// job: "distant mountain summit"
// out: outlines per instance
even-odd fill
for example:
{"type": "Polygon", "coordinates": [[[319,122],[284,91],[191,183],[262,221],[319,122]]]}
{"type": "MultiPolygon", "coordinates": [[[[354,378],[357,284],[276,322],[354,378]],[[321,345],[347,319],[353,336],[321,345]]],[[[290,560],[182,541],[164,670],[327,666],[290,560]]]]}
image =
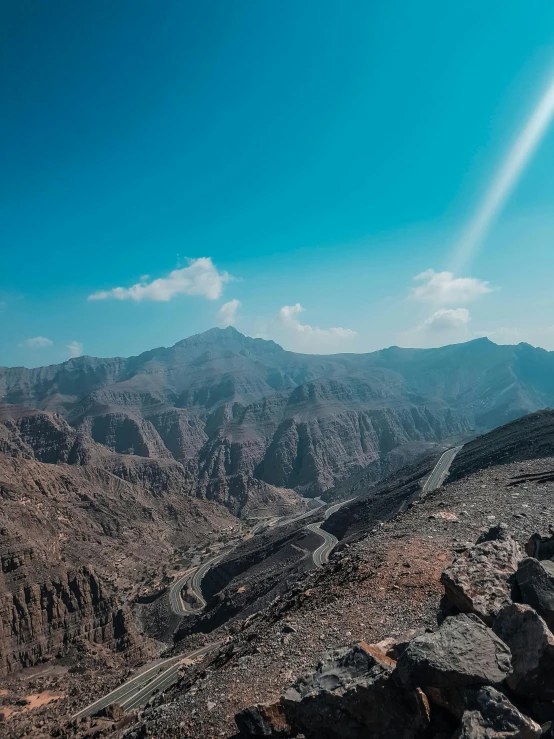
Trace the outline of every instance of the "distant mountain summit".
{"type": "Polygon", "coordinates": [[[487,430],[535,410],[554,405],[554,353],[526,345],[499,346],[485,338],[435,349],[405,349],[394,347],[366,354],[310,355],[286,351],[273,341],[248,337],[231,327],[211,330],[185,339],[168,348],[159,347],[130,358],[103,358],[83,357],[43,368],[0,368],[0,402],[60,414],[78,435],[79,449],[104,448],[111,452],[148,458],[177,460],[196,483],[196,495],[222,501],[232,509],[239,509],[251,490],[260,495],[260,484],[293,489],[314,496],[369,467],[375,477],[390,470],[391,461],[400,449],[412,456],[447,438],[477,430],[487,430]]]}
{"type": "Polygon", "coordinates": [[[238,350],[243,349],[262,352],[281,351],[285,351],[282,347],[273,341],[259,338],[252,338],[243,334],[231,326],[223,329],[217,327],[184,339],[176,343],[172,348],[188,348],[196,346],[211,346],[220,348],[224,347],[238,350]]]}

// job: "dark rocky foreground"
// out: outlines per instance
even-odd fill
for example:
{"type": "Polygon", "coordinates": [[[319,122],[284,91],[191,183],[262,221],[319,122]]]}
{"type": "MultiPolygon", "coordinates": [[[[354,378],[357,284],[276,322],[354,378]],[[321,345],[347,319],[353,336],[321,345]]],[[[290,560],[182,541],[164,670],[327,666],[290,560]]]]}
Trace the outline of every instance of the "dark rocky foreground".
{"type": "MultiPolygon", "coordinates": [[[[319,664],[316,671],[298,680],[275,703],[247,708],[235,716],[240,737],[288,737],[357,739],[361,737],[385,739],[471,739],[530,739],[554,736],[554,636],[548,627],[554,627],[554,561],[528,556],[502,526],[495,526],[478,539],[474,546],[462,551],[442,575],[445,591],[437,629],[372,644],[361,642],[329,654],[319,664]]],[[[527,548],[534,556],[549,553],[554,543],[553,535],[533,538],[527,548]]]]}

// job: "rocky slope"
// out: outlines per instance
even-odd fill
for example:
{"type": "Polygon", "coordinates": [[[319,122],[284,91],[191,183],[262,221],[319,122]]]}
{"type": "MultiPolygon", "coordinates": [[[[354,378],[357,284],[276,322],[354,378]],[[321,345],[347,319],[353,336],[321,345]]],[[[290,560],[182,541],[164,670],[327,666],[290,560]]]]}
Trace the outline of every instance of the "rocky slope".
{"type": "Polygon", "coordinates": [[[273,342],[245,337],[234,329],[215,329],[180,342],[170,348],[158,348],[133,358],[100,359],[80,356],[63,364],[29,370],[22,368],[0,368],[0,400],[59,413],[81,436],[120,454],[129,454],[154,459],[176,459],[194,477],[197,495],[222,502],[235,511],[243,506],[239,500],[261,484],[317,495],[365,469],[373,481],[399,466],[393,455],[400,449],[424,450],[444,439],[476,429],[488,429],[554,402],[554,354],[522,344],[516,347],[498,346],[485,339],[433,350],[409,350],[396,347],[369,354],[320,356],[289,353],[273,342]]]}
{"type": "Polygon", "coordinates": [[[257,515],[286,512],[299,506],[300,502],[297,495],[292,490],[279,488],[244,473],[229,474],[214,472],[202,487],[198,483],[198,473],[193,465],[184,465],[172,457],[167,450],[158,456],[150,456],[143,447],[137,450],[146,454],[135,454],[131,446],[121,453],[114,452],[110,446],[94,441],[85,427],[73,428],[60,414],[30,409],[19,406],[0,404],[0,452],[11,456],[38,460],[52,464],[60,462],[85,466],[102,467],[124,480],[148,487],[154,495],[170,489],[179,490],[187,496],[214,500],[223,504],[236,516],[257,515]]]}
{"type": "MultiPolygon", "coordinates": [[[[154,700],[155,706],[146,710],[128,736],[206,737],[235,736],[237,729],[234,716],[252,705],[276,703],[292,683],[308,673],[334,649],[343,650],[354,642],[378,643],[388,638],[406,644],[413,636],[402,636],[408,629],[428,629],[437,632],[437,616],[455,615],[461,606],[492,624],[483,608],[503,609],[511,605],[514,568],[517,572],[525,554],[541,558],[552,554],[547,527],[554,522],[553,458],[529,459],[484,468],[445,484],[442,488],[420,499],[402,512],[334,554],[325,568],[300,575],[298,582],[254,615],[230,626],[230,641],[200,665],[185,668],[181,682],[165,696],[154,700]],[[508,546],[506,563],[479,550],[500,551],[494,537],[481,535],[497,523],[505,523],[517,542],[508,546]],[[486,575],[479,567],[489,561],[498,569],[497,575],[486,575]],[[469,584],[463,599],[452,595],[469,584]],[[450,605],[443,598],[446,587],[450,605]],[[475,576],[477,585],[472,590],[471,583],[475,576]],[[481,538],[477,548],[470,544],[481,538]],[[538,530],[544,538],[534,536],[538,530]]],[[[501,676],[492,689],[506,692],[515,711],[532,722],[547,723],[545,716],[552,704],[514,697],[514,688],[501,676]]],[[[119,736],[113,725],[93,719],[83,726],[68,729],[67,737],[86,731],[100,732],[100,736],[119,736]]],[[[443,714],[429,697],[436,720],[443,719],[444,738],[451,739],[464,715],[443,714]]],[[[479,726],[480,702],[470,702],[465,707],[479,726]]],[[[325,689],[334,706],[341,696],[332,697],[333,681],[330,677],[325,689]]],[[[527,563],[522,569],[521,582],[526,584],[530,579],[527,563]]],[[[525,595],[525,601],[535,612],[541,604],[525,595]]],[[[71,705],[85,706],[91,699],[85,695],[71,705]]],[[[211,641],[227,634],[220,629],[209,635],[211,641]]],[[[482,438],[482,449],[490,443],[490,435],[482,438]]],[[[546,609],[538,613],[548,625],[546,609]]],[[[511,640],[506,631],[500,640],[511,640]]],[[[512,629],[508,618],[504,630],[512,629]]],[[[496,705],[504,700],[496,695],[496,705]]],[[[487,733],[468,735],[486,737],[487,733]]]]}
{"type": "Polygon", "coordinates": [[[304,509],[298,494],[238,475],[223,481],[233,492],[221,488],[218,496],[226,505],[199,497],[192,473],[168,453],[153,457],[114,453],[108,446],[95,442],[85,428],[73,428],[60,414],[6,405],[0,406],[0,555],[3,569],[0,578],[0,675],[55,657],[63,657],[78,645],[99,644],[111,651],[125,651],[128,658],[144,647],[133,626],[125,600],[133,596],[142,581],[153,576],[160,579],[175,553],[240,527],[234,515],[282,515],[304,509]]]}
{"type": "MultiPolygon", "coordinates": [[[[364,642],[333,652],[320,662],[315,672],[300,679],[274,703],[249,707],[235,716],[241,738],[258,736],[353,739],[363,736],[385,739],[532,739],[554,735],[554,636],[550,630],[554,622],[554,562],[528,557],[503,526],[495,526],[483,534],[474,546],[463,551],[441,575],[445,586],[444,607],[455,615],[439,615],[439,628],[370,645],[364,642]]],[[[554,541],[554,536],[543,538],[546,546],[554,541]]]]}
{"type": "Polygon", "coordinates": [[[48,464],[21,456],[0,455],[0,557],[2,569],[0,576],[0,672],[9,672],[65,653],[77,643],[90,642],[118,650],[128,647],[134,636],[123,599],[149,573],[168,561],[175,550],[204,540],[211,533],[237,526],[236,521],[224,507],[187,496],[178,484],[171,485],[171,469],[167,474],[164,487],[157,479],[154,484],[142,474],[141,481],[126,481],[99,466],[88,465],[48,464]]]}
{"type": "Polygon", "coordinates": [[[544,410],[527,416],[514,422],[505,425],[466,444],[456,457],[450,469],[449,477],[452,481],[484,468],[518,460],[527,460],[554,456],[554,411],[544,410]]]}

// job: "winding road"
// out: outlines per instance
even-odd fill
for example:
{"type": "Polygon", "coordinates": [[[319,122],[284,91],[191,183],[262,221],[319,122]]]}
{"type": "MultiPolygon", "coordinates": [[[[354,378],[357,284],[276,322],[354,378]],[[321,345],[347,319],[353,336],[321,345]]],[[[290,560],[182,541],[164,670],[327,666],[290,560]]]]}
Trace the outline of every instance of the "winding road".
{"type": "Polygon", "coordinates": [[[319,535],[324,539],[323,543],[315,550],[313,551],[312,556],[314,563],[317,567],[322,567],[328,560],[330,553],[339,540],[333,535],[320,528],[322,522],[317,523],[309,524],[306,528],[319,535]]]}
{"type": "MultiPolygon", "coordinates": [[[[178,680],[180,670],[184,661],[201,657],[224,643],[220,641],[209,644],[190,653],[159,661],[106,695],[87,706],[73,716],[74,720],[90,716],[115,703],[119,704],[126,713],[146,705],[154,694],[164,691],[178,680]]],[[[171,608],[177,615],[183,616],[201,612],[206,605],[201,588],[202,580],[211,567],[230,553],[229,549],[207,560],[199,566],[188,570],[171,585],[169,592],[169,600],[171,608]],[[185,602],[182,597],[182,591],[187,585],[199,605],[193,606],[185,602]]],[[[423,486],[423,493],[432,491],[440,487],[455,456],[462,447],[458,446],[447,450],[443,453],[423,486]]],[[[321,529],[322,521],[305,526],[311,531],[319,535],[323,540],[322,544],[311,554],[316,567],[323,567],[328,561],[330,553],[338,542],[337,537],[321,529]]],[[[313,510],[284,521],[278,517],[259,523],[250,531],[250,535],[256,535],[271,526],[278,526],[301,520],[313,514],[313,510]]],[[[342,506],[351,501],[347,500],[330,506],[324,513],[325,521],[342,506]]]]}
{"type": "MultiPolygon", "coordinates": [[[[317,567],[321,567],[328,562],[329,557],[332,550],[338,542],[338,538],[321,528],[322,522],[317,523],[309,524],[306,528],[322,537],[324,541],[312,554],[313,561],[317,567]]],[[[325,511],[324,520],[326,520],[344,505],[354,498],[334,504],[325,511]]]]}
{"type": "Polygon", "coordinates": [[[201,612],[206,607],[206,602],[202,595],[201,584],[202,580],[210,568],[226,556],[230,552],[227,550],[207,560],[197,568],[193,568],[185,573],[171,585],[169,592],[169,600],[171,608],[177,615],[184,616],[201,612]],[[182,597],[182,590],[187,584],[198,604],[197,606],[189,605],[182,597]]]}
{"type": "MultiPolygon", "coordinates": [[[[162,660],[127,681],[106,695],[87,706],[73,716],[74,721],[95,714],[104,708],[116,703],[120,705],[126,713],[146,705],[154,694],[164,691],[178,680],[180,670],[184,661],[200,657],[224,643],[219,640],[185,655],[181,655],[162,660]]],[[[185,571],[171,586],[169,592],[170,607],[175,614],[182,616],[201,612],[206,605],[201,588],[202,581],[209,569],[230,553],[231,550],[226,550],[207,560],[199,566],[185,571]],[[193,606],[185,602],[182,597],[182,591],[187,585],[199,605],[193,606]]],[[[310,524],[306,527],[323,538],[323,542],[312,554],[315,565],[321,568],[328,560],[329,555],[337,542],[336,537],[319,528],[323,522],[310,524]]],[[[256,525],[249,533],[254,535],[264,530],[269,526],[283,525],[301,520],[313,514],[312,510],[284,521],[279,516],[256,525]]],[[[325,520],[349,500],[344,501],[331,506],[325,511],[325,520]]]]}
{"type": "MultiPolygon", "coordinates": [[[[229,549],[209,559],[198,567],[188,570],[171,585],[169,592],[169,600],[172,611],[176,614],[182,616],[200,613],[206,607],[206,602],[202,594],[201,583],[209,569],[230,553],[233,549],[229,549]],[[182,591],[187,585],[199,605],[194,606],[183,600],[182,591]]],[[[253,536],[264,531],[268,528],[279,527],[302,520],[312,515],[317,508],[292,517],[274,517],[256,524],[248,534],[253,536]]],[[[340,503],[330,507],[326,513],[325,518],[344,504],[340,503]]],[[[325,539],[324,532],[318,532],[325,539]]],[[[320,547],[314,554],[319,551],[320,547]]],[[[334,546],[334,543],[329,550],[334,546]]]]}
{"type": "Polygon", "coordinates": [[[442,454],[423,487],[423,493],[431,492],[441,486],[449,470],[451,464],[456,455],[462,448],[462,446],[457,446],[447,450],[442,454]]]}

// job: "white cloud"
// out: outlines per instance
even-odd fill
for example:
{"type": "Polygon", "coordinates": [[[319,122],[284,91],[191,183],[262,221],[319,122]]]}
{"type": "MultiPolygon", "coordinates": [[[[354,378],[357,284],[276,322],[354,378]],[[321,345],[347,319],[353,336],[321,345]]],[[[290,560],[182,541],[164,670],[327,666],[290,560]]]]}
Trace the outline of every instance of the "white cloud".
{"type": "Polygon", "coordinates": [[[452,272],[445,271],[439,272],[430,269],[418,275],[413,279],[421,283],[416,287],[410,290],[411,297],[416,300],[431,301],[438,303],[465,303],[473,301],[482,295],[492,292],[495,288],[490,287],[489,282],[469,277],[462,277],[456,278],[452,272]]]}
{"type": "Polygon", "coordinates": [[[69,353],[70,358],[75,358],[81,356],[83,353],[83,344],[77,341],[71,341],[66,347],[69,353]]]}
{"type": "Polygon", "coordinates": [[[420,327],[421,330],[442,331],[462,328],[466,326],[470,319],[470,314],[468,310],[464,308],[459,308],[455,309],[440,309],[426,319],[420,327]]]}
{"type": "Polygon", "coordinates": [[[224,328],[233,325],[236,321],[237,316],[236,315],[238,309],[241,305],[241,301],[234,299],[222,305],[217,314],[219,326],[224,328]]]}
{"type": "Polygon", "coordinates": [[[324,329],[300,323],[299,316],[305,309],[298,302],[294,305],[284,306],[279,310],[276,318],[277,328],[287,341],[300,351],[336,351],[344,348],[344,344],[358,336],[357,332],[350,329],[339,327],[324,329]]]}
{"type": "Polygon", "coordinates": [[[211,300],[215,300],[221,297],[224,283],[228,282],[233,279],[228,273],[218,271],[210,258],[201,258],[191,260],[188,267],[174,270],[165,278],[159,278],[149,282],[144,280],[128,288],[118,287],[105,291],[99,291],[90,295],[88,300],[101,300],[111,298],[122,300],[131,299],[137,301],[145,300],[162,301],[168,301],[175,296],[181,294],[204,297],[211,300]]]}
{"type": "Polygon", "coordinates": [[[40,336],[27,339],[18,345],[19,347],[34,348],[43,348],[48,347],[53,345],[53,343],[50,339],[40,336]]]}

